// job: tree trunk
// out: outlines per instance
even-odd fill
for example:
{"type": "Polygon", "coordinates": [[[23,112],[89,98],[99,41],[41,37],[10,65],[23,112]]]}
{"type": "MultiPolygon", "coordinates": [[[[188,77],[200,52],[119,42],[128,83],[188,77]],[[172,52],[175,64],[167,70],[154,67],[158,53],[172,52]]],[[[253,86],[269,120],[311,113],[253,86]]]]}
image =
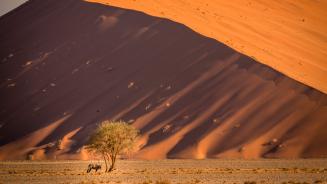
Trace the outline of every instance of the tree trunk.
{"type": "Polygon", "coordinates": [[[113,171],[115,166],[116,159],[116,155],[112,155],[111,158],[111,165],[109,169],[109,172],[113,171]]]}
{"type": "Polygon", "coordinates": [[[107,159],[104,153],[103,156],[105,163],[105,172],[108,172],[108,168],[107,159]]]}
{"type": "Polygon", "coordinates": [[[111,158],[108,154],[105,154],[105,156],[107,160],[108,166],[110,163],[110,169],[109,166],[106,170],[106,172],[110,172],[111,164],[110,162],[111,158]]]}

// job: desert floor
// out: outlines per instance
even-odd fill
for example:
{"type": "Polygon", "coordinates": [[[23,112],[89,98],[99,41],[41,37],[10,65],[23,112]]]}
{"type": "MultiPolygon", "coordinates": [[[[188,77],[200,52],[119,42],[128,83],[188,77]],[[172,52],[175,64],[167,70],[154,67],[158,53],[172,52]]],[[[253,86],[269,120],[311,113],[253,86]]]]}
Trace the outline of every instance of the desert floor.
{"type": "Polygon", "coordinates": [[[191,183],[268,183],[327,183],[327,159],[279,160],[281,159],[257,160],[232,160],[220,159],[212,160],[162,160],[152,161],[130,160],[119,160],[116,170],[111,173],[106,174],[102,171],[97,173],[86,173],[87,163],[98,163],[98,161],[6,161],[0,163],[0,183],[122,183],[148,184],[191,183]]]}

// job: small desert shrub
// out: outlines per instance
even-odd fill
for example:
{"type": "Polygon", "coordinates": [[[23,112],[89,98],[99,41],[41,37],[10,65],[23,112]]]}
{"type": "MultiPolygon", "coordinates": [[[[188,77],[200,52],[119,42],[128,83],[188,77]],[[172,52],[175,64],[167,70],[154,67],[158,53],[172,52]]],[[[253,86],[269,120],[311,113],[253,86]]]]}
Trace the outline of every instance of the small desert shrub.
{"type": "Polygon", "coordinates": [[[56,144],[56,149],[58,150],[62,150],[62,139],[59,139],[56,144]]]}
{"type": "Polygon", "coordinates": [[[9,169],[8,174],[16,174],[18,173],[14,170],[10,170],[9,169]]]}
{"type": "Polygon", "coordinates": [[[256,182],[254,181],[245,181],[244,184],[256,184],[256,182]]]}
{"type": "Polygon", "coordinates": [[[159,180],[154,183],[156,184],[171,184],[171,182],[167,180],[159,180]]]}
{"type": "Polygon", "coordinates": [[[151,184],[152,182],[152,180],[148,180],[150,181],[145,181],[140,184],[151,184]]]}
{"type": "Polygon", "coordinates": [[[33,154],[28,154],[27,156],[27,160],[33,160],[34,158],[33,154]]]}

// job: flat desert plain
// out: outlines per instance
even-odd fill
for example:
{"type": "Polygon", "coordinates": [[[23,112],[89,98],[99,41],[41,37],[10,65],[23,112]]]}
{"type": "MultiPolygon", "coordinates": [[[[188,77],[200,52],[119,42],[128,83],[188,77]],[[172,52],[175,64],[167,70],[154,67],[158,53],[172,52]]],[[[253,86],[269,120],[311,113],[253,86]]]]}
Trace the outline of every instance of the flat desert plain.
{"type": "Polygon", "coordinates": [[[6,161],[0,163],[0,182],[3,183],[114,183],[118,183],[122,184],[126,183],[137,184],[169,184],[178,183],[182,184],[207,183],[211,184],[216,183],[258,184],[259,183],[294,184],[315,183],[327,183],[327,159],[312,159],[290,160],[272,159],[250,160],[234,160],[218,159],[212,160],[208,159],[206,160],[158,160],[154,161],[136,160],[120,160],[117,165],[116,170],[110,173],[98,172],[86,173],[86,168],[89,163],[101,163],[103,167],[105,165],[98,161],[6,161]]]}

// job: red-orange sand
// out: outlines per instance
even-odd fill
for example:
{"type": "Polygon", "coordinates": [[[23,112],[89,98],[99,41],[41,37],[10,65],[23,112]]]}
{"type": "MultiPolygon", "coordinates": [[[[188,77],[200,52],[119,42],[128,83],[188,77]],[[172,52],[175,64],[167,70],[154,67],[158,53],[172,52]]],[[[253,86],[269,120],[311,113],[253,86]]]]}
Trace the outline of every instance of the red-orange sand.
{"type": "MultiPolygon", "coordinates": [[[[82,148],[97,122],[107,119],[125,120],[141,130],[139,150],[131,157],[149,159],[178,158],[250,158],[271,157],[288,158],[311,157],[327,157],[327,95],[299,82],[232,49],[216,40],[204,36],[179,23],[130,10],[78,0],[32,0],[12,12],[0,18],[0,138],[0,159],[88,159],[90,155],[82,148]]],[[[221,26],[221,29],[227,31],[228,26],[221,26]]],[[[250,45],[244,46],[250,50],[254,48],[250,45]]],[[[317,49],[317,57],[320,58],[320,53],[317,49]]]]}
{"type": "Polygon", "coordinates": [[[261,0],[155,0],[86,0],[89,2],[94,2],[136,10],[155,16],[167,18],[185,25],[199,33],[214,39],[227,45],[253,58],[257,61],[267,65],[292,78],[327,93],[327,1],[323,0],[318,1],[306,0],[275,0],[271,1],[261,0]]]}

